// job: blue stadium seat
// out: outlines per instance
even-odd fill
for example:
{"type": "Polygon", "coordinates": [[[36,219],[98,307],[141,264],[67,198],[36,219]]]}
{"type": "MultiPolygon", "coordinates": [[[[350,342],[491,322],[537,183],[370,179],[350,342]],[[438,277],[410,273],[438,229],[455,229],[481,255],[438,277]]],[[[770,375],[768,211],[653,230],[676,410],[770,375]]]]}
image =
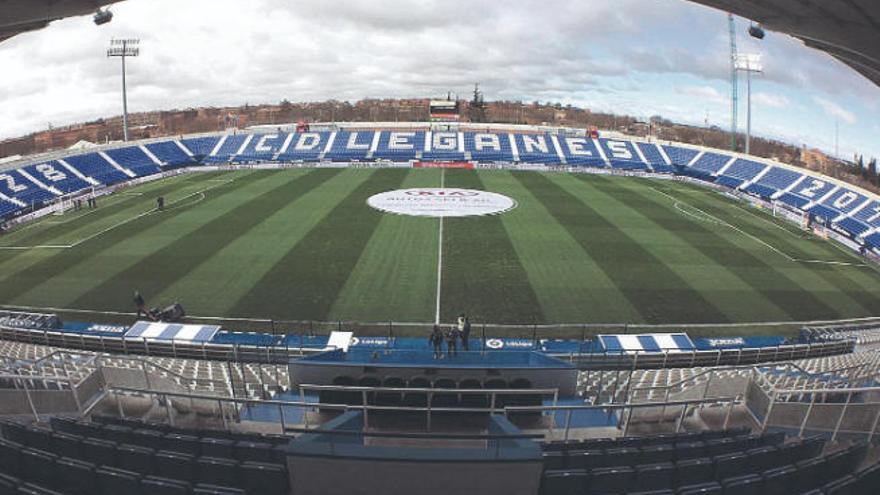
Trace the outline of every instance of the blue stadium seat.
{"type": "Polygon", "coordinates": [[[191,488],[190,484],[176,480],[153,476],[147,476],[142,479],[140,484],[141,488],[141,492],[145,495],[189,495],[191,488]]]}
{"type": "Polygon", "coordinates": [[[715,469],[715,478],[719,480],[740,476],[745,472],[748,466],[748,458],[744,455],[740,453],[732,453],[728,454],[724,454],[714,457],[715,469]]]}
{"type": "Polygon", "coordinates": [[[625,493],[630,490],[634,483],[635,479],[635,471],[630,467],[622,467],[597,468],[593,470],[590,474],[588,482],[590,492],[601,493],[625,493]]]}
{"type": "Polygon", "coordinates": [[[15,495],[17,488],[21,481],[13,476],[0,472],[0,495],[15,495]]]}
{"type": "Polygon", "coordinates": [[[156,469],[154,461],[155,450],[149,448],[135,445],[126,445],[124,444],[117,447],[117,453],[118,459],[116,465],[123,469],[134,471],[144,474],[153,474],[156,469]]]}
{"type": "Polygon", "coordinates": [[[636,477],[633,490],[638,490],[645,491],[649,490],[666,489],[673,487],[674,484],[675,468],[671,462],[661,462],[657,463],[639,465],[636,469],[636,477]]]}
{"type": "Polygon", "coordinates": [[[38,485],[31,483],[24,483],[19,485],[15,493],[19,495],[65,495],[64,493],[52,490],[48,488],[38,485]]]}
{"type": "Polygon", "coordinates": [[[299,161],[317,161],[324,150],[331,137],[334,133],[328,132],[310,132],[306,133],[296,133],[287,149],[276,158],[280,161],[290,162],[299,161]]]}
{"type": "Polygon", "coordinates": [[[85,462],[77,459],[62,457],[56,460],[54,468],[55,468],[57,481],[60,485],[65,487],[65,491],[73,495],[94,495],[97,491],[97,485],[95,475],[96,466],[92,463],[85,462]]]}
{"type": "Polygon", "coordinates": [[[213,150],[209,150],[208,155],[205,156],[204,161],[206,163],[229,163],[242,146],[250,134],[239,133],[241,134],[231,134],[227,135],[225,140],[216,153],[211,154],[213,150]]]}
{"type": "Polygon", "coordinates": [[[97,465],[106,465],[110,466],[115,465],[116,459],[115,444],[112,442],[95,438],[85,438],[82,443],[84,459],[97,465]]]}
{"type": "Polygon", "coordinates": [[[424,150],[425,132],[421,131],[381,131],[378,146],[372,156],[373,159],[379,159],[390,160],[396,162],[404,162],[416,159],[418,153],[424,150]]]}
{"type": "Polygon", "coordinates": [[[715,482],[704,483],[704,484],[684,486],[679,488],[676,495],[721,495],[723,492],[722,486],[715,482]]]}
{"type": "Polygon", "coordinates": [[[764,494],[769,495],[785,495],[790,493],[791,487],[795,484],[796,480],[797,469],[793,466],[785,466],[772,469],[763,472],[762,477],[764,481],[764,494]]]}
{"type": "Polygon", "coordinates": [[[174,140],[164,141],[145,144],[145,147],[158,159],[163,162],[164,166],[172,168],[196,163],[196,160],[181,149],[174,140]]]}
{"type": "Polygon", "coordinates": [[[95,473],[98,488],[97,495],[105,495],[136,494],[140,493],[140,477],[138,473],[106,466],[102,466],[95,469],[95,473]]]}
{"type": "Polygon", "coordinates": [[[751,493],[754,494],[761,493],[763,486],[763,480],[759,475],[753,474],[745,475],[726,479],[722,481],[723,493],[725,495],[738,495],[751,493]]]}
{"type": "Polygon", "coordinates": [[[673,165],[681,167],[687,167],[692,160],[699,154],[698,150],[690,148],[676,147],[667,145],[663,145],[662,147],[664,151],[669,158],[673,165]]]}
{"type": "Polygon", "coordinates": [[[52,448],[51,450],[61,456],[72,458],[80,458],[83,454],[81,442],[83,441],[81,436],[68,434],[60,432],[54,432],[52,436],[52,448]]]}
{"type": "Polygon", "coordinates": [[[635,144],[648,162],[653,171],[660,173],[674,173],[675,169],[666,163],[656,144],[650,143],[636,142],[635,144]]]}
{"type": "Polygon", "coordinates": [[[162,172],[159,167],[138,145],[130,147],[106,150],[105,153],[119,165],[133,172],[140,177],[156,174],[162,172]]]}
{"type": "Polygon", "coordinates": [[[201,447],[199,438],[195,436],[178,433],[167,433],[164,438],[163,447],[164,450],[188,454],[194,456],[199,455],[201,447]]]}
{"type": "Polygon", "coordinates": [[[709,177],[718,173],[730,160],[729,156],[711,152],[706,152],[690,167],[685,170],[687,172],[700,177],[709,177]]]}
{"type": "Polygon", "coordinates": [[[272,450],[272,445],[267,443],[246,441],[240,441],[235,443],[235,458],[243,462],[273,462],[275,459],[272,450]]]}
{"type": "Polygon", "coordinates": [[[235,443],[232,439],[210,438],[202,438],[199,440],[200,446],[200,454],[204,456],[224,458],[235,458],[235,443]]]}
{"type": "Polygon", "coordinates": [[[184,139],[180,141],[193,155],[193,159],[200,161],[204,159],[207,155],[211,153],[214,148],[219,141],[220,136],[209,136],[207,137],[203,137],[184,139]]]}
{"type": "Polygon", "coordinates": [[[643,162],[635,149],[634,145],[631,141],[619,140],[612,140],[601,138],[599,142],[612,168],[624,170],[647,170],[648,166],[643,162]]]}
{"type": "Polygon", "coordinates": [[[694,458],[676,461],[675,465],[676,471],[676,484],[681,486],[688,485],[694,485],[708,482],[714,480],[714,464],[712,460],[708,458],[694,458]]]}
{"type": "Polygon", "coordinates": [[[586,471],[581,469],[572,469],[568,470],[549,470],[544,472],[542,479],[540,493],[543,495],[582,495],[585,491],[585,487],[588,479],[586,471]]]}
{"type": "Polygon", "coordinates": [[[559,141],[564,155],[566,159],[566,163],[570,166],[576,167],[580,166],[584,167],[607,168],[608,164],[603,159],[593,139],[582,136],[560,136],[559,141]]]}
{"type": "Polygon", "coordinates": [[[92,186],[89,183],[81,179],[56,161],[51,161],[38,164],[29,165],[23,168],[27,173],[36,178],[45,184],[65,193],[69,193],[87,189],[92,186]]]}
{"type": "Polygon", "coordinates": [[[466,153],[470,154],[471,158],[476,161],[485,162],[513,162],[513,155],[508,134],[496,133],[482,133],[466,132],[464,135],[466,153]]]}
{"type": "Polygon", "coordinates": [[[201,457],[196,460],[197,479],[205,481],[210,480],[211,483],[222,486],[238,486],[239,484],[237,469],[239,464],[232,459],[228,459],[209,457],[201,457]]]}
{"type": "Polygon", "coordinates": [[[196,470],[195,457],[191,455],[187,454],[169,451],[160,451],[155,454],[154,458],[156,465],[156,473],[160,476],[188,482],[195,482],[198,480],[196,470]]]}
{"type": "Polygon", "coordinates": [[[130,443],[132,438],[132,430],[130,427],[118,425],[106,425],[101,428],[102,439],[114,442],[118,444],[123,444],[130,443]]]}
{"type": "Polygon", "coordinates": [[[130,180],[129,176],[115,168],[97,153],[88,153],[81,155],[73,156],[65,158],[65,161],[75,168],[82,174],[91,178],[103,184],[109,185],[130,180]]]}
{"type": "Polygon", "coordinates": [[[336,133],[332,146],[329,151],[323,156],[326,160],[339,162],[356,161],[366,161],[373,140],[374,132],[370,131],[358,132],[340,131],[336,133]]]}
{"type": "Polygon", "coordinates": [[[228,487],[223,487],[210,484],[198,484],[193,488],[192,495],[247,495],[244,490],[228,487]]]}
{"type": "Polygon", "coordinates": [[[268,495],[284,495],[287,493],[288,481],[286,470],[281,466],[273,464],[258,463],[252,462],[245,462],[240,464],[239,471],[239,478],[242,483],[242,487],[249,493],[258,493],[268,495]]]}
{"type": "Polygon", "coordinates": [[[602,450],[572,450],[567,453],[566,464],[566,468],[585,469],[589,470],[598,467],[603,467],[606,459],[605,454],[602,450]]]}

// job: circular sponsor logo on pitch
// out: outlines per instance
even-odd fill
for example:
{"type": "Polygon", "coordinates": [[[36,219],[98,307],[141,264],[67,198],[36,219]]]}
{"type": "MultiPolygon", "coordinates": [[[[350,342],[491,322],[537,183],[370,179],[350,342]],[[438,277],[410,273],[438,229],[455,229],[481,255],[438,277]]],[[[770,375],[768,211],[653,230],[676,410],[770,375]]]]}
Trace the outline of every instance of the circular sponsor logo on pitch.
{"type": "Polygon", "coordinates": [[[413,216],[434,217],[460,217],[490,215],[503,213],[517,207],[516,201],[504,195],[485,191],[451,188],[415,188],[390,191],[374,195],[367,200],[368,206],[384,212],[413,216]]]}

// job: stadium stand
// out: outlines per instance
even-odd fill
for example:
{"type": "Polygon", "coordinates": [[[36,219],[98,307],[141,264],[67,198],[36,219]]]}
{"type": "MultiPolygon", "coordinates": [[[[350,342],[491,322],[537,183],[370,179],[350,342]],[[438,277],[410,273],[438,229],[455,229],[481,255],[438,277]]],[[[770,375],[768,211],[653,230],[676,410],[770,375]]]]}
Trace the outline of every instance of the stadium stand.
{"type": "Polygon", "coordinates": [[[186,166],[272,162],[293,163],[389,161],[393,162],[434,161],[469,162],[494,166],[498,163],[527,166],[612,169],[617,173],[651,172],[686,175],[801,210],[859,244],[880,251],[880,202],[867,193],[818,175],[732,156],[720,151],[641,142],[628,139],[593,138],[569,132],[458,132],[415,130],[345,130],[341,131],[253,133],[244,132],[166,140],[69,156],[52,161],[32,164],[0,174],[0,216],[9,218],[26,209],[40,208],[62,194],[69,194],[161,173],[162,169],[186,166]]]}
{"type": "Polygon", "coordinates": [[[134,146],[125,148],[111,149],[106,151],[106,154],[118,164],[124,164],[125,167],[133,172],[140,177],[155,174],[161,172],[159,166],[142,150],[138,147],[134,146]]]}
{"type": "Polygon", "coordinates": [[[715,176],[731,159],[730,157],[716,153],[706,152],[701,155],[691,166],[685,169],[685,172],[696,177],[707,178],[715,176]]]}
{"type": "Polygon", "coordinates": [[[146,148],[161,161],[164,167],[172,168],[190,164],[196,164],[195,158],[190,156],[177,142],[172,140],[145,144],[146,148]]]}
{"type": "Polygon", "coordinates": [[[377,149],[372,153],[372,158],[377,159],[389,160],[396,162],[404,162],[417,159],[421,156],[420,150],[424,150],[424,146],[426,133],[422,131],[403,132],[381,131],[377,149]]]}
{"type": "Polygon", "coordinates": [[[464,148],[464,137],[457,132],[427,132],[425,138],[426,146],[421,151],[421,160],[430,161],[462,161],[466,160],[464,148]]]}
{"type": "Polygon", "coordinates": [[[220,139],[220,136],[209,136],[207,137],[189,138],[180,140],[181,144],[191,152],[194,160],[200,162],[206,158],[212,151],[220,139]]]}
{"type": "Polygon", "coordinates": [[[662,148],[671,161],[672,165],[680,167],[685,167],[689,166],[691,161],[698,156],[700,152],[696,149],[676,147],[667,145],[663,145],[662,148]]]}
{"type": "Polygon", "coordinates": [[[634,143],[627,141],[622,141],[603,139],[599,139],[600,145],[613,168],[624,170],[647,170],[648,166],[641,158],[635,148],[634,143]]]}
{"type": "Polygon", "coordinates": [[[652,170],[659,173],[674,173],[676,169],[667,164],[657,145],[649,143],[635,142],[636,145],[642,153],[652,170]]]}
{"type": "Polygon", "coordinates": [[[65,161],[75,168],[84,175],[89,177],[102,184],[109,185],[130,180],[129,176],[115,168],[97,153],[89,153],[82,155],[78,155],[65,158],[65,161]]]}
{"type": "Polygon", "coordinates": [[[64,193],[70,193],[91,187],[89,183],[83,179],[79,178],[56,161],[51,161],[27,166],[22,169],[27,173],[44,183],[64,193]]]}
{"type": "Polygon", "coordinates": [[[748,182],[753,180],[763,171],[768,167],[767,165],[749,160],[737,159],[725,170],[718,177],[716,182],[731,188],[737,188],[748,182]]]}

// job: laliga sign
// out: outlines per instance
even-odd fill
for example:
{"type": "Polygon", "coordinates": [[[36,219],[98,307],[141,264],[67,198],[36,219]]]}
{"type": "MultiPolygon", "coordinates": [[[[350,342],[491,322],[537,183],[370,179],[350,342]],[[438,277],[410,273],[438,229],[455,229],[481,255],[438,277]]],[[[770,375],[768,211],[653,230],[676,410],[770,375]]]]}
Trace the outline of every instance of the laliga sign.
{"type": "Polygon", "coordinates": [[[412,216],[433,217],[459,217],[488,215],[504,213],[516,207],[517,203],[509,197],[495,193],[475,190],[448,188],[418,188],[390,191],[374,195],[367,200],[367,204],[373,208],[385,212],[412,216]]]}

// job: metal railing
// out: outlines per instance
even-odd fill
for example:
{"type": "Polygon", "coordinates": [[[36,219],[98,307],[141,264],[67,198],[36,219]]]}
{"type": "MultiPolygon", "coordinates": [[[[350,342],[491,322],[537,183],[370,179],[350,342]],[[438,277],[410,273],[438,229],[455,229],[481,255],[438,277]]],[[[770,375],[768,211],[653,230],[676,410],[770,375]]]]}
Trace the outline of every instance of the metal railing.
{"type": "MultiPolygon", "coordinates": [[[[283,408],[295,407],[308,410],[325,409],[332,411],[345,412],[355,410],[364,412],[365,419],[371,411],[400,412],[413,412],[429,414],[502,414],[506,417],[515,414],[544,414],[567,410],[562,439],[568,440],[573,412],[599,410],[612,414],[616,411],[626,411],[619,418],[619,422],[623,424],[623,433],[627,436],[634,411],[650,408],[656,408],[658,404],[651,403],[594,405],[590,404],[574,405],[507,406],[491,408],[431,407],[430,403],[425,406],[385,406],[366,403],[358,404],[337,404],[296,401],[261,400],[210,396],[197,394],[160,391],[127,387],[111,387],[107,389],[107,396],[116,398],[119,416],[126,417],[119,395],[146,395],[165,405],[167,417],[170,425],[175,425],[172,398],[215,403],[219,411],[224,429],[231,430],[232,421],[227,417],[226,412],[236,410],[244,406],[258,406],[278,408],[282,433],[294,431],[299,433],[326,432],[319,427],[311,428],[306,423],[303,428],[292,428],[287,425],[283,408]],[[233,407],[223,407],[226,403],[233,407]]],[[[726,406],[727,410],[724,423],[724,429],[728,426],[733,407],[743,402],[742,396],[707,398],[670,401],[668,407],[682,407],[676,422],[675,431],[680,433],[685,418],[692,407],[709,405],[726,406]]],[[[552,437],[556,428],[552,417],[548,424],[546,435],[539,435],[544,438],[552,437]]],[[[430,389],[437,392],[458,393],[463,389],[430,389]]],[[[427,429],[430,433],[430,423],[426,421],[427,429]]],[[[368,427],[366,419],[364,425],[368,427]]]]}
{"type": "MultiPolygon", "coordinates": [[[[56,330],[33,330],[0,326],[0,338],[27,343],[125,355],[131,354],[192,359],[235,361],[282,365],[292,358],[325,351],[323,348],[305,347],[304,340],[311,331],[300,333],[299,346],[197,343],[170,340],[166,341],[68,333],[56,330]]],[[[653,352],[591,351],[579,346],[578,352],[548,354],[571,363],[584,370],[617,369],[660,369],[682,367],[756,364],[851,353],[855,344],[849,341],[831,341],[811,344],[784,344],[771,347],[683,351],[676,349],[659,349],[653,352]]],[[[517,328],[528,331],[530,335],[522,340],[530,345],[522,350],[533,350],[540,337],[537,325],[521,327],[511,326],[499,326],[499,338],[509,338],[506,327],[517,328]]],[[[498,339],[486,333],[484,324],[475,334],[480,335],[478,351],[497,352],[486,343],[498,339]]],[[[394,341],[394,322],[387,322],[387,336],[377,337],[391,346],[394,341]]],[[[358,334],[358,327],[344,327],[358,334]]],[[[562,328],[565,326],[544,326],[543,328],[562,328]]],[[[274,322],[270,332],[275,331],[274,322]]],[[[401,325],[422,325],[418,324],[396,324],[401,325]]],[[[362,335],[358,338],[371,338],[362,335]]]]}

